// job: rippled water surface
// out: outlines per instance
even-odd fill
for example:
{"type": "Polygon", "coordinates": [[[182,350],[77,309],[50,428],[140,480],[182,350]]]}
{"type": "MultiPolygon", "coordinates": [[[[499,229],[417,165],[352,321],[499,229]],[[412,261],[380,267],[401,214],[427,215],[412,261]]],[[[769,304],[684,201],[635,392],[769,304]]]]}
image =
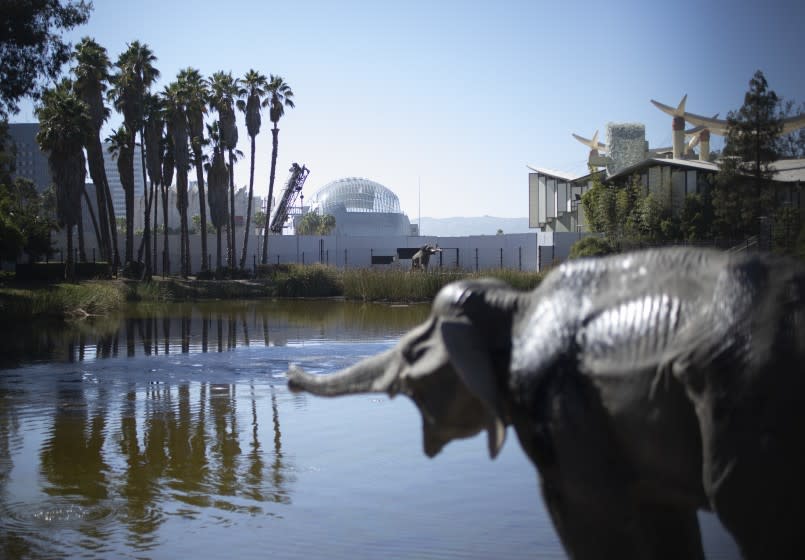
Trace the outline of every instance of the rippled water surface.
{"type": "MultiPolygon", "coordinates": [[[[536,474],[511,433],[498,460],[489,461],[483,436],[450,444],[432,461],[422,453],[420,417],[413,404],[401,397],[363,396],[328,399],[288,393],[283,376],[290,362],[314,372],[331,372],[391,346],[402,332],[424,319],[428,308],[312,302],[244,302],[133,308],[121,316],[77,322],[67,326],[19,325],[5,331],[0,378],[0,558],[535,558],[565,558],[539,498],[536,474]]],[[[711,516],[702,516],[709,558],[733,558],[735,548],[711,516]]]]}

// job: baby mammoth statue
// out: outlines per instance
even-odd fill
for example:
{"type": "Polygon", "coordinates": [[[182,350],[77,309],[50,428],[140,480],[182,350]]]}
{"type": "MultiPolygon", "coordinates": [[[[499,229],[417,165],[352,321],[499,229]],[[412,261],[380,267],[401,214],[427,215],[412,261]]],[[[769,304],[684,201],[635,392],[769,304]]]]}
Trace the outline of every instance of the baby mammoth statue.
{"type": "Polygon", "coordinates": [[[757,254],[729,254],[711,250],[668,248],[569,262],[552,271],[533,292],[518,292],[495,280],[464,280],[445,286],[435,299],[429,319],[405,335],[394,348],[331,375],[312,375],[292,367],[287,376],[290,389],[328,396],[368,392],[404,393],[416,403],[423,417],[424,451],[431,458],[449,441],[487,431],[490,456],[494,457],[503,444],[507,426],[512,425],[522,447],[538,470],[544,502],[567,553],[576,559],[704,558],[696,510],[712,510],[736,541],[745,559],[797,557],[805,528],[805,268],[799,263],[757,254]]]}

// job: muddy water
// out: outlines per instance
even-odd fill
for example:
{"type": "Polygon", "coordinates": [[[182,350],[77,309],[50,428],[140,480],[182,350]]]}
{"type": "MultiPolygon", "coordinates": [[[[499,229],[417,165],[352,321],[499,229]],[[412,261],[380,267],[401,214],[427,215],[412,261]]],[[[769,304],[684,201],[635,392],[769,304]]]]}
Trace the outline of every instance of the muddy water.
{"type": "MultiPolygon", "coordinates": [[[[5,331],[0,374],[0,558],[502,558],[565,558],[539,499],[536,475],[511,434],[499,459],[489,461],[483,436],[451,444],[432,461],[422,454],[419,414],[406,399],[366,396],[325,399],[288,393],[283,373],[291,362],[324,374],[389,347],[400,334],[426,317],[424,306],[398,307],[319,302],[232,302],[133,308],[117,317],[99,318],[64,326],[18,325],[5,331]]],[[[702,516],[709,558],[734,558],[734,546],[710,516],[702,516]]]]}

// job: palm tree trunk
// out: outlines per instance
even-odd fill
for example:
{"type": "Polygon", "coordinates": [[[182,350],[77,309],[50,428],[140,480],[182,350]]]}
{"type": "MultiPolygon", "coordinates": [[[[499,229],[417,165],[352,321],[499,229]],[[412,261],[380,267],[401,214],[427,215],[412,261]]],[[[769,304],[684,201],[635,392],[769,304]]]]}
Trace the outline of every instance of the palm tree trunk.
{"type": "Polygon", "coordinates": [[[262,254],[262,264],[267,264],[268,256],[268,244],[270,220],[271,208],[275,176],[277,155],[278,151],[278,134],[279,130],[275,125],[272,129],[272,154],[268,198],[266,212],[266,222],[264,232],[264,240],[262,254]]]}
{"type": "Polygon", "coordinates": [[[149,223],[151,203],[148,188],[146,154],[145,131],[143,124],[140,128],[141,150],[141,164],[143,183],[143,194],[145,201],[143,241],[146,247],[145,256],[145,277],[151,279],[152,264],[150,260],[150,221],[149,223]]]}
{"type": "Polygon", "coordinates": [[[106,189],[105,170],[103,164],[102,147],[99,136],[95,133],[92,138],[88,141],[86,147],[89,171],[93,182],[95,185],[98,223],[96,226],[96,231],[100,231],[100,235],[98,239],[101,259],[111,263],[112,258],[109,215],[108,208],[106,201],[107,196],[106,189]]]}
{"type": "Polygon", "coordinates": [[[217,230],[217,259],[216,263],[217,267],[217,271],[220,275],[222,264],[222,232],[220,226],[217,230]]]}
{"type": "Polygon", "coordinates": [[[103,185],[106,195],[105,194],[111,236],[112,248],[112,257],[111,261],[115,273],[120,265],[119,246],[117,233],[117,224],[114,206],[111,194],[111,190],[108,183],[108,179],[104,172],[103,181],[103,185]]]}
{"type": "Polygon", "coordinates": [[[248,197],[247,204],[247,210],[245,220],[244,240],[242,250],[240,262],[240,269],[245,271],[245,266],[247,254],[247,248],[250,230],[250,224],[252,211],[254,178],[256,141],[255,136],[252,136],[250,149],[251,153],[250,164],[250,176],[248,197]]]}
{"type": "Polygon", "coordinates": [[[88,195],[85,188],[83,188],[82,193],[86,202],[88,210],[96,237],[98,241],[99,247],[103,252],[102,245],[101,234],[99,230],[99,226],[97,221],[88,195]]]}
{"type": "Polygon", "coordinates": [[[168,192],[169,188],[167,184],[162,186],[163,216],[163,272],[163,276],[170,274],[169,242],[168,233],[168,214],[169,210],[168,205],[168,192]]]}
{"type": "Polygon", "coordinates": [[[74,271],[73,248],[73,226],[68,224],[67,229],[67,257],[65,271],[65,280],[71,283],[74,279],[74,271]]]}
{"type": "Polygon", "coordinates": [[[199,203],[201,226],[201,246],[202,258],[201,271],[209,270],[207,240],[207,221],[205,189],[202,156],[200,147],[197,152],[194,153],[199,197],[199,203]]]}
{"type": "Polygon", "coordinates": [[[157,231],[158,206],[159,198],[157,195],[160,189],[159,184],[155,185],[152,182],[152,186],[153,214],[153,266],[153,272],[157,273],[158,236],[157,231]]]}
{"type": "Polygon", "coordinates": [[[230,244],[228,251],[228,267],[233,271],[235,267],[236,252],[235,245],[235,229],[234,188],[234,150],[230,148],[229,151],[229,176],[230,212],[229,220],[231,231],[231,235],[229,240],[230,244]]]}

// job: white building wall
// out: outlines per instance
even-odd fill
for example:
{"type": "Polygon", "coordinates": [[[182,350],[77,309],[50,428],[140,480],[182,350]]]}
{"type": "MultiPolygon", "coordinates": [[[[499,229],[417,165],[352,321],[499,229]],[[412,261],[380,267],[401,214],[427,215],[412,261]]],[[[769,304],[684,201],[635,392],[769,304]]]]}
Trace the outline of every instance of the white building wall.
{"type": "MultiPolygon", "coordinates": [[[[457,237],[411,236],[372,236],[358,237],[336,236],[304,236],[272,235],[269,239],[269,264],[307,264],[320,263],[341,268],[370,268],[373,256],[397,256],[397,248],[418,248],[427,243],[439,245],[444,251],[431,257],[431,269],[459,269],[465,271],[481,271],[501,268],[517,270],[534,271],[554,265],[566,259],[571,245],[583,236],[578,233],[539,232],[532,233],[457,237]]],[[[262,253],[262,236],[255,233],[250,237],[246,268],[252,269],[262,253]]],[[[179,234],[169,234],[170,272],[175,274],[179,272],[180,258],[179,234]]],[[[198,272],[201,264],[200,234],[190,237],[191,271],[198,272]]],[[[57,259],[66,246],[63,232],[53,235],[57,259]]],[[[236,228],[236,263],[240,258],[244,228],[236,228]]],[[[210,235],[207,241],[212,263],[216,263],[216,236],[210,235]]],[[[163,242],[161,233],[158,238],[157,274],[163,274],[161,254],[163,242]]],[[[87,253],[90,259],[97,244],[93,234],[86,237],[87,253]]],[[[410,269],[410,260],[396,260],[390,265],[373,265],[410,269]]],[[[135,248],[139,248],[141,236],[135,236],[135,248]]],[[[221,260],[226,263],[225,241],[221,260]]]]}

